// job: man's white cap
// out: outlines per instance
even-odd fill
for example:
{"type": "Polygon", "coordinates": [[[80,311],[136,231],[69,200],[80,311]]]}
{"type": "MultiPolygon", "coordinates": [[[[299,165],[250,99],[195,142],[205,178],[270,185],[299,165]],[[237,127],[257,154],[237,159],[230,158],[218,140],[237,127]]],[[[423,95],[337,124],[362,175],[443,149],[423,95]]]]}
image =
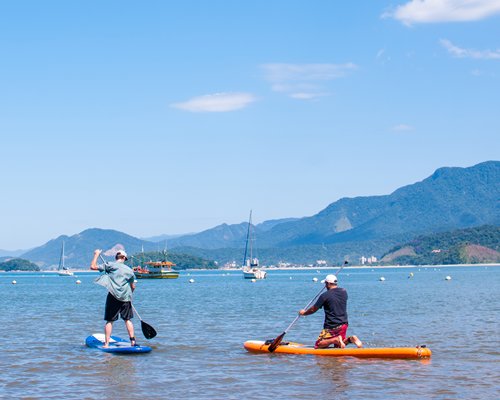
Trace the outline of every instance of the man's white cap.
{"type": "Polygon", "coordinates": [[[128,260],[127,253],[123,250],[119,250],[116,254],[117,258],[118,256],[122,256],[125,257],[126,260],[128,260]]]}
{"type": "Polygon", "coordinates": [[[331,274],[328,274],[325,279],[320,282],[322,283],[326,283],[324,282],[336,284],[337,282],[337,277],[335,275],[331,274]]]}

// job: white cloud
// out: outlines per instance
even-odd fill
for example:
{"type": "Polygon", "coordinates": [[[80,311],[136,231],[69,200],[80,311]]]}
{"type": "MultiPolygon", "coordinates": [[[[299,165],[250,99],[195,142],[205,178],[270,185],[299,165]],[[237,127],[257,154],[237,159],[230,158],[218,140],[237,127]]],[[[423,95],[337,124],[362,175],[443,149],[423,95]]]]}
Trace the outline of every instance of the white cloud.
{"type": "Polygon", "coordinates": [[[398,124],[391,129],[394,131],[401,132],[410,131],[414,130],[414,127],[406,124],[398,124]]]}
{"type": "Polygon", "coordinates": [[[474,21],[483,19],[496,14],[500,14],[500,0],[413,0],[403,5],[396,7],[395,10],[387,12],[382,15],[383,18],[393,18],[407,25],[419,23],[453,22],[474,21]]]}
{"type": "Polygon", "coordinates": [[[337,64],[298,64],[273,63],[260,66],[264,70],[265,78],[270,82],[273,91],[285,93],[291,97],[297,99],[311,99],[327,95],[326,88],[328,82],[345,76],[350,72],[358,67],[354,63],[337,64]]]}
{"type": "Polygon", "coordinates": [[[449,40],[445,39],[441,39],[440,42],[442,46],[446,48],[451,55],[458,58],[488,59],[500,59],[500,48],[494,51],[490,50],[483,50],[467,49],[461,48],[453,44],[449,40]]]}
{"type": "Polygon", "coordinates": [[[246,93],[215,93],[217,94],[205,95],[196,97],[184,102],[172,104],[172,107],[191,112],[226,112],[241,109],[256,101],[256,99],[252,94],[246,93]]]}

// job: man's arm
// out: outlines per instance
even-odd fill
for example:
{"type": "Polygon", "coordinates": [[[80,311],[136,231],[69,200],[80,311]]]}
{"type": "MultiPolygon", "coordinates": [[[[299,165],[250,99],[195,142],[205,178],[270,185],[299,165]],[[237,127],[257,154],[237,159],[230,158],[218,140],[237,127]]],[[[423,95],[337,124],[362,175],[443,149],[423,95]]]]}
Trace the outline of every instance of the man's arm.
{"type": "Polygon", "coordinates": [[[304,316],[309,315],[314,313],[319,309],[316,306],[312,306],[306,310],[303,309],[299,311],[299,315],[304,316]]]}
{"type": "Polygon", "coordinates": [[[93,258],[91,262],[90,269],[93,270],[98,270],[97,261],[98,258],[102,251],[103,250],[97,249],[94,251],[94,255],[93,258]]]}

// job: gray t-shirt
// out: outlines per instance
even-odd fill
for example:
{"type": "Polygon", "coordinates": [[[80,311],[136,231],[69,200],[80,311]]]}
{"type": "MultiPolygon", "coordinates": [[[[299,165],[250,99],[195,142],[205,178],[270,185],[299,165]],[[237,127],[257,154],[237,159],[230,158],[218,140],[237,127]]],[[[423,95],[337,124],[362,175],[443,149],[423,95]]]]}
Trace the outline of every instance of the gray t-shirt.
{"type": "Polygon", "coordinates": [[[134,283],[135,277],[133,270],[122,262],[108,262],[103,265],[98,265],[98,270],[105,273],[98,277],[94,282],[105,287],[117,300],[124,301],[132,301],[132,289],[131,285],[134,283]]]}

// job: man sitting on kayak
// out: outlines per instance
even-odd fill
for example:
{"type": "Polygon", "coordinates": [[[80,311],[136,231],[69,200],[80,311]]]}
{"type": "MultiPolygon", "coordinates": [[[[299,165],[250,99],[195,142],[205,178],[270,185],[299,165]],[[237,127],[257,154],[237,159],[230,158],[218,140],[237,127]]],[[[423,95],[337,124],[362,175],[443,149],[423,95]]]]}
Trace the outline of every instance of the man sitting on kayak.
{"type": "Polygon", "coordinates": [[[323,306],[325,314],[325,318],[323,328],[315,344],[315,348],[326,348],[332,345],[338,348],[344,348],[347,344],[351,343],[355,344],[358,348],[362,347],[362,343],[357,337],[353,335],[346,338],[346,334],[348,326],[347,309],[347,302],[348,296],[346,290],[337,286],[337,277],[334,275],[327,275],[325,279],[320,282],[325,283],[327,291],[320,295],[315,304],[306,310],[302,309],[298,313],[303,316],[309,315],[314,313],[323,306]]]}

